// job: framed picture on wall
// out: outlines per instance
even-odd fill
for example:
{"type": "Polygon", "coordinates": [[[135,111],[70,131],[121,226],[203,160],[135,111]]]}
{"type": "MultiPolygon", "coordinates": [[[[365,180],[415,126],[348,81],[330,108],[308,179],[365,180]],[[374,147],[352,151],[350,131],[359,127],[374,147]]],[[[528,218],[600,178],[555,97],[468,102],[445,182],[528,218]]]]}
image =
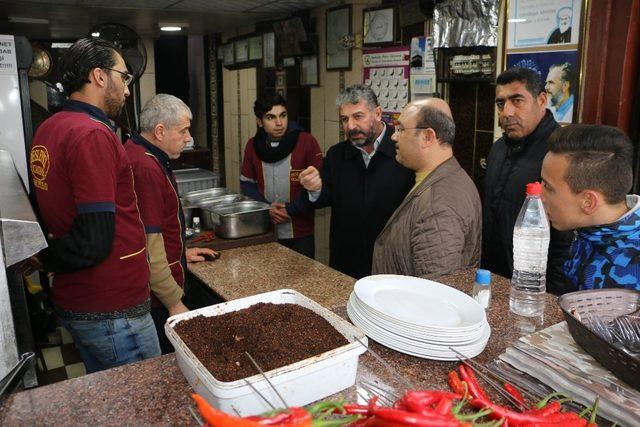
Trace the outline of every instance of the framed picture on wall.
{"type": "Polygon", "coordinates": [[[222,46],[223,54],[223,65],[227,66],[235,64],[234,63],[234,44],[235,43],[231,42],[222,46]]]}
{"type": "Polygon", "coordinates": [[[319,86],[318,71],[318,59],[316,54],[312,56],[301,57],[300,74],[300,86],[319,86]]]}
{"type": "Polygon", "coordinates": [[[261,35],[257,35],[259,36],[254,36],[249,38],[249,60],[257,60],[262,59],[263,49],[263,45],[262,47],[263,40],[261,35]]]}
{"type": "Polygon", "coordinates": [[[249,60],[249,39],[245,38],[234,41],[235,63],[238,64],[249,60]]]}
{"type": "Polygon", "coordinates": [[[349,42],[352,32],[351,19],[352,21],[351,10],[351,5],[333,8],[326,11],[326,70],[351,70],[351,48],[349,42]]]}
{"type": "Polygon", "coordinates": [[[276,65],[276,43],[275,32],[262,34],[263,40],[262,44],[263,50],[263,68],[274,68],[276,65]]]}
{"type": "Polygon", "coordinates": [[[511,0],[509,4],[509,13],[507,40],[508,40],[507,49],[542,47],[550,45],[555,45],[560,49],[564,50],[577,47],[580,38],[581,28],[582,0],[554,0],[551,5],[543,0],[511,0]],[[531,19],[532,13],[535,14],[535,19],[531,19]]]}
{"type": "Polygon", "coordinates": [[[547,107],[552,113],[556,121],[560,123],[572,123],[577,116],[574,112],[577,108],[576,99],[579,93],[578,74],[579,59],[577,49],[568,51],[549,51],[507,54],[507,68],[518,67],[531,69],[541,76],[546,83],[545,87],[548,101],[547,107]]]}
{"type": "Polygon", "coordinates": [[[396,17],[395,6],[389,7],[364,9],[363,14],[363,46],[378,46],[393,43],[395,39],[396,27],[396,17]]]}

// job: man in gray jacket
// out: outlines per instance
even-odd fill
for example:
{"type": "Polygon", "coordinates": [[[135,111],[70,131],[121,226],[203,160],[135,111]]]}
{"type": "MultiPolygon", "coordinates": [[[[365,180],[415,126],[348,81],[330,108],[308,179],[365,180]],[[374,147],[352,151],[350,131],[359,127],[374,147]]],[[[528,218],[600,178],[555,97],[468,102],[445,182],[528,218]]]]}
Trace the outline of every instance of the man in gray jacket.
{"type": "Polygon", "coordinates": [[[416,183],[389,220],[375,242],[372,270],[374,274],[400,274],[434,279],[467,268],[477,267],[480,261],[481,241],[481,203],[475,185],[453,156],[452,146],[455,134],[455,127],[449,106],[445,101],[436,98],[409,103],[402,112],[392,138],[396,145],[396,159],[404,166],[416,172],[416,183]]]}

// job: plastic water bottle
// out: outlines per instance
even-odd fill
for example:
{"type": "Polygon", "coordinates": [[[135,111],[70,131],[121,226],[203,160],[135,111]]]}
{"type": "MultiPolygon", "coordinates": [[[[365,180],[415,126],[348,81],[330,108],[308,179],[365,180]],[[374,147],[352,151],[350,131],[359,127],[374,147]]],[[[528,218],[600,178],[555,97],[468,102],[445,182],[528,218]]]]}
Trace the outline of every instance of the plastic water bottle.
{"type": "Polygon", "coordinates": [[[490,284],[491,280],[490,271],[482,269],[477,269],[476,272],[474,285],[472,291],[472,296],[484,309],[488,309],[491,297],[491,288],[490,284]]]}
{"type": "Polygon", "coordinates": [[[518,315],[527,316],[537,316],[543,313],[545,302],[547,257],[550,238],[550,229],[548,220],[540,197],[542,189],[540,182],[528,183],[526,189],[527,197],[520,211],[514,228],[513,241],[513,259],[514,267],[511,281],[510,310],[518,315]]]}

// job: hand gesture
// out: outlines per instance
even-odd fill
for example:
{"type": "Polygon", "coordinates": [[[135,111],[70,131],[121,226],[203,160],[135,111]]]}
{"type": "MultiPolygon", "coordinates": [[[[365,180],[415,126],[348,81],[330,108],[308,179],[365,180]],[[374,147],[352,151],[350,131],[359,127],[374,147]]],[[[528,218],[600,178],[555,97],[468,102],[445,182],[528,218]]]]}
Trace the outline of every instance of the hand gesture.
{"type": "Polygon", "coordinates": [[[308,191],[320,191],[322,188],[322,180],[319,172],[314,166],[308,166],[305,170],[301,172],[299,176],[300,184],[308,191]]]}
{"type": "Polygon", "coordinates": [[[271,208],[269,212],[271,219],[274,224],[278,224],[291,221],[291,219],[286,210],[284,203],[276,202],[271,204],[271,208]]]}

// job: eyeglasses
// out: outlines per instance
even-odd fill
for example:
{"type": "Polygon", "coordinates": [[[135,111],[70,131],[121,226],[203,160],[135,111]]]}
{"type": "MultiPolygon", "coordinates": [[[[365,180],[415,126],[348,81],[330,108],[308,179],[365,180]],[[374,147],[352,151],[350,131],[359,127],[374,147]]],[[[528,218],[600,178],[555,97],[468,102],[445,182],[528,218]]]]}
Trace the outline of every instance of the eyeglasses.
{"type": "Polygon", "coordinates": [[[403,134],[406,130],[410,130],[421,129],[421,130],[430,129],[430,127],[421,127],[405,128],[401,126],[397,126],[396,128],[395,126],[395,132],[393,133],[403,134]]]}
{"type": "Polygon", "coordinates": [[[104,68],[104,69],[112,71],[114,71],[120,74],[123,82],[127,87],[132,82],[134,77],[131,73],[125,72],[110,68],[104,68]]]}

